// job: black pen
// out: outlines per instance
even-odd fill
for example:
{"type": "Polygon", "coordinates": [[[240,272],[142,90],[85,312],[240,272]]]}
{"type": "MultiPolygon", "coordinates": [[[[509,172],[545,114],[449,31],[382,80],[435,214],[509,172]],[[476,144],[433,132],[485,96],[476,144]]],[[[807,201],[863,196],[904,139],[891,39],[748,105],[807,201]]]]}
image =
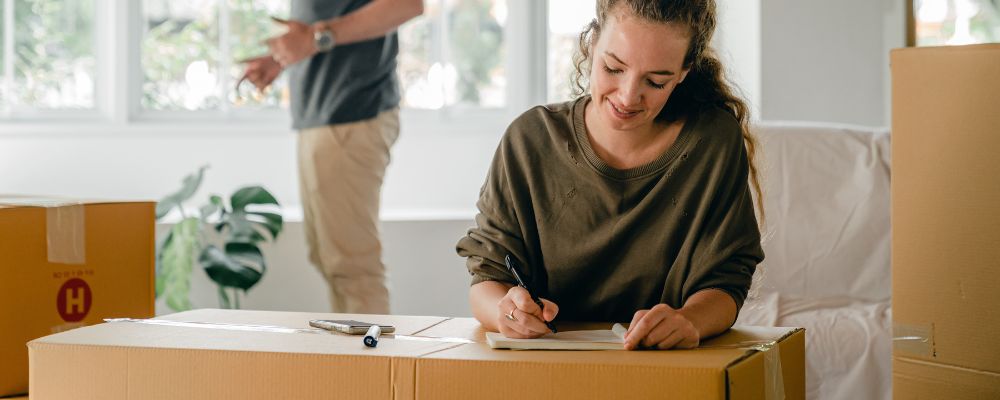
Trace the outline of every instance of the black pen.
{"type": "MultiPolygon", "coordinates": [[[[520,287],[528,291],[531,298],[539,307],[542,310],[544,310],[544,306],[540,299],[534,294],[534,291],[530,290],[520,276],[518,265],[516,260],[509,254],[507,254],[504,259],[507,268],[514,277],[520,287]]],[[[556,329],[550,321],[544,321],[543,317],[543,321],[552,332],[555,333],[556,329]]]]}

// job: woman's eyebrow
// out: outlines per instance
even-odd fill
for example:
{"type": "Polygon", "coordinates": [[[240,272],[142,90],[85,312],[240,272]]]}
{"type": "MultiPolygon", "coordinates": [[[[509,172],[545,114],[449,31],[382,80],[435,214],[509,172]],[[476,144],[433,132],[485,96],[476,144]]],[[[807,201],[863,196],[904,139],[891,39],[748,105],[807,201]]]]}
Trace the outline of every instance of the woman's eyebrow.
{"type": "MultiPolygon", "coordinates": [[[[623,61],[613,53],[609,51],[604,51],[605,55],[611,57],[619,63],[627,67],[629,65],[623,61]]],[[[649,71],[650,74],[660,75],[671,76],[675,75],[675,73],[671,71],[667,70],[660,70],[658,71],[649,71]]]]}

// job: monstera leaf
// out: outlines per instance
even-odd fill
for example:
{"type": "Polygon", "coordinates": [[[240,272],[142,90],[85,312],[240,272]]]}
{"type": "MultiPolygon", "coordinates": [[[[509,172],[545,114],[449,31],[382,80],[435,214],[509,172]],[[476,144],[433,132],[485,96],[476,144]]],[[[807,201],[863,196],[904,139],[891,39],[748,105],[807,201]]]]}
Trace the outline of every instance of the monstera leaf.
{"type": "Polygon", "coordinates": [[[263,255],[258,247],[253,243],[230,242],[225,245],[225,251],[213,245],[206,246],[198,260],[210,278],[222,287],[229,287],[241,289],[245,291],[257,284],[267,269],[263,255]]]}
{"type": "Polygon", "coordinates": [[[224,210],[221,220],[216,226],[216,230],[220,232],[228,229],[227,242],[248,243],[257,243],[268,240],[262,233],[267,232],[272,240],[277,238],[283,228],[283,219],[281,215],[276,213],[257,210],[247,210],[256,206],[279,206],[278,202],[270,192],[259,186],[252,186],[239,189],[231,197],[230,202],[233,210],[228,211],[224,210]]]}
{"type": "Polygon", "coordinates": [[[190,276],[198,249],[201,221],[195,217],[189,217],[174,225],[160,250],[157,265],[156,289],[157,297],[165,296],[166,304],[175,311],[184,311],[192,308],[189,298],[190,286],[190,276]]]}
{"type": "Polygon", "coordinates": [[[195,193],[200,185],[204,175],[204,171],[209,167],[203,165],[197,172],[187,175],[183,180],[181,188],[176,192],[165,197],[156,204],[156,219],[159,219],[166,215],[170,210],[176,207],[181,207],[183,203],[192,197],[195,193]]]}
{"type": "Polygon", "coordinates": [[[180,208],[185,218],[174,226],[162,239],[158,239],[158,251],[156,259],[156,289],[157,299],[165,295],[167,305],[176,312],[193,308],[188,298],[190,290],[190,276],[195,262],[199,263],[211,280],[218,285],[220,306],[224,308],[239,308],[240,291],[245,292],[258,283],[266,271],[266,264],[258,244],[276,239],[283,229],[283,219],[280,213],[267,210],[277,210],[280,205],[272,194],[260,186],[250,186],[239,189],[230,197],[230,210],[222,198],[216,195],[209,196],[209,202],[198,209],[197,216],[186,216],[182,204],[192,197],[202,182],[206,166],[185,177],[181,188],[158,203],[156,212],[158,221],[174,208],[180,208]],[[223,234],[218,238],[204,236],[203,229],[211,220],[216,230],[223,234]],[[219,245],[210,244],[220,239],[223,244],[219,245]]]}

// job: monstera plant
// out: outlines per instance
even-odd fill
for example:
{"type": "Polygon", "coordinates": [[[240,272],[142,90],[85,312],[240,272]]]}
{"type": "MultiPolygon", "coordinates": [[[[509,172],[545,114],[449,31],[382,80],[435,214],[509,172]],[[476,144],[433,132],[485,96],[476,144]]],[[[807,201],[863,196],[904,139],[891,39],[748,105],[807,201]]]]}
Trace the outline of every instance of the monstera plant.
{"type": "Polygon", "coordinates": [[[182,217],[158,243],[156,263],[156,298],[165,297],[166,305],[177,312],[193,308],[189,298],[191,273],[198,264],[218,286],[218,294],[221,308],[239,308],[240,291],[244,294],[261,280],[266,271],[266,262],[260,247],[262,243],[276,240],[283,228],[283,218],[277,210],[280,205],[271,193],[259,186],[249,186],[238,189],[230,196],[228,204],[218,195],[210,195],[207,203],[194,211],[183,206],[197,192],[207,167],[201,167],[198,171],[185,177],[180,189],[157,203],[156,214],[158,222],[176,208],[182,217]],[[214,229],[218,235],[207,235],[207,229],[214,229]]]}

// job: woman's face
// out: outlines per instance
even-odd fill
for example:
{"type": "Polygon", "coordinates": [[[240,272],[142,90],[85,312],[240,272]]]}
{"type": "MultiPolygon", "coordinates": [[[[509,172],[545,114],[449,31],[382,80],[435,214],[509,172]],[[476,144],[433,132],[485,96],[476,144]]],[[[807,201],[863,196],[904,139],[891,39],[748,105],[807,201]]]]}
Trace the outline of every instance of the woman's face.
{"type": "Polygon", "coordinates": [[[648,128],[664,106],[675,87],[683,80],[688,71],[682,68],[689,41],[688,32],[676,24],[653,23],[640,20],[629,13],[620,9],[610,11],[598,40],[593,45],[590,78],[590,92],[597,111],[596,117],[607,127],[616,130],[631,130],[648,128]]]}

